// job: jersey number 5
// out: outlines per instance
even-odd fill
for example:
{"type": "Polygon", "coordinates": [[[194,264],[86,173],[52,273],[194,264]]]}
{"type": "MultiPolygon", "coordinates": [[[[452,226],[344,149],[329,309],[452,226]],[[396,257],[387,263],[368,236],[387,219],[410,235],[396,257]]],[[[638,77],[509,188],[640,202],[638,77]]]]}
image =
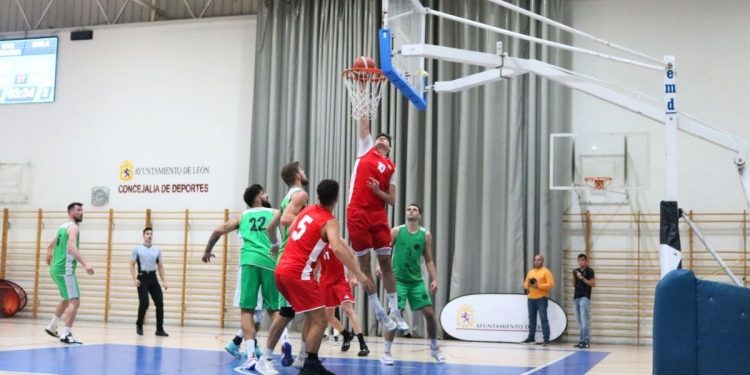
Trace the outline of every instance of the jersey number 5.
{"type": "Polygon", "coordinates": [[[292,239],[296,241],[300,239],[305,232],[307,227],[307,224],[309,224],[313,222],[313,218],[309,215],[305,215],[299,222],[296,229],[293,231],[291,235],[292,239]]]}

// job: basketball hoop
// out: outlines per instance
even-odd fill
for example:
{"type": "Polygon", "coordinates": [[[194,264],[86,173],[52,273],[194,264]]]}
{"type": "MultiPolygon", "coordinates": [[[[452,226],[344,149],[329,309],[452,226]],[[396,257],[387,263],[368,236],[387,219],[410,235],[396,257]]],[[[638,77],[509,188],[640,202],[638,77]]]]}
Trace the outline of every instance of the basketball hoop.
{"type": "Polygon", "coordinates": [[[593,192],[597,193],[604,194],[611,185],[613,181],[612,177],[600,176],[602,177],[585,177],[584,180],[587,186],[592,189],[593,192]]]}
{"type": "Polygon", "coordinates": [[[351,68],[343,71],[343,75],[344,81],[352,107],[352,116],[356,119],[372,119],[376,117],[383,91],[383,87],[386,80],[387,80],[380,69],[364,67],[362,68],[351,68]]]}

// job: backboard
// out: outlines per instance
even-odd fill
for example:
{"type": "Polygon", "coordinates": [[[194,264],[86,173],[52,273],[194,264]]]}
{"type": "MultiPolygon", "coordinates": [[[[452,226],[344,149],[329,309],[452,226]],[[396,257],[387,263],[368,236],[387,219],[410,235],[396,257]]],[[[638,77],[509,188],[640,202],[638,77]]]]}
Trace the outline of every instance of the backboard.
{"type": "Polygon", "coordinates": [[[412,45],[425,43],[426,23],[426,14],[419,0],[383,0],[382,8],[384,13],[384,28],[379,30],[380,68],[392,84],[420,110],[424,110],[426,106],[426,88],[428,84],[428,77],[425,68],[425,59],[421,57],[403,56],[402,51],[412,45]]]}
{"type": "Polygon", "coordinates": [[[631,191],[648,187],[650,175],[650,150],[649,133],[590,133],[586,134],[564,133],[555,133],[550,135],[550,190],[593,190],[592,180],[596,180],[600,178],[611,178],[611,182],[604,191],[608,192],[626,194],[631,191]]]}

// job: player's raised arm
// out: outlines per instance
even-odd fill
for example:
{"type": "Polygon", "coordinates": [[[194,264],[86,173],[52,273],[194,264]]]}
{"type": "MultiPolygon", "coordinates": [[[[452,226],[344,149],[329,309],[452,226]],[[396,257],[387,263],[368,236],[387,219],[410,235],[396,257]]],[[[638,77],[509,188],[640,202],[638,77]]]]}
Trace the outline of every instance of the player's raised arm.
{"type": "Polygon", "coordinates": [[[220,238],[224,235],[238,229],[239,228],[240,218],[236,217],[229,220],[215,229],[212,233],[210,237],[206,246],[202,260],[205,263],[210,262],[210,258],[216,256],[211,253],[213,248],[220,238]]]}

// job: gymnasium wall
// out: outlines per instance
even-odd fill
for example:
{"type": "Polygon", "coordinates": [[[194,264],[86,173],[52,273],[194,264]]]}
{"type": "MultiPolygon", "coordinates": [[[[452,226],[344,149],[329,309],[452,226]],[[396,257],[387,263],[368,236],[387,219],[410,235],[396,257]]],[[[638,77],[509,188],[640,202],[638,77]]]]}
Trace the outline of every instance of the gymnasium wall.
{"type": "MultiPolygon", "coordinates": [[[[622,205],[582,204],[574,193],[562,192],[569,195],[565,218],[566,240],[563,257],[564,305],[570,316],[569,335],[577,340],[578,327],[574,320],[572,301],[573,290],[569,272],[577,266],[576,257],[580,252],[589,254],[591,267],[597,271],[597,286],[594,290],[592,307],[592,333],[594,342],[651,343],[654,286],[658,280],[659,204],[665,194],[665,174],[663,125],[583,94],[572,92],[569,121],[574,132],[647,132],[650,136],[649,187],[630,196],[630,203],[622,205]]],[[[750,141],[750,114],[745,87],[750,81],[740,72],[750,57],[750,44],[744,35],[747,28],[746,15],[750,13],[750,3],[740,0],[707,1],[689,0],[575,0],[567,2],[566,23],[603,39],[661,58],[665,55],[676,55],[678,110],[686,112],[712,125],[750,141]]],[[[750,264],[747,237],[748,220],[747,209],[735,166],[733,153],[681,132],[678,138],[679,166],[679,206],[692,215],[708,240],[740,278],[747,277],[750,264]]],[[[572,70],[646,93],[661,103],[664,99],[662,73],[577,54],[572,57],[572,70]]],[[[699,278],[724,282],[729,280],[686,224],[680,223],[684,267],[693,270],[699,278]]],[[[575,45],[605,52],[614,52],[575,36],[575,45]]]]}
{"type": "MultiPolygon", "coordinates": [[[[96,269],[94,277],[78,271],[82,295],[81,320],[134,322],[138,299],[131,281],[128,266],[132,247],[141,242],[141,231],[148,221],[154,226],[154,243],[162,249],[169,290],[164,293],[167,327],[178,324],[220,325],[225,321],[237,322],[238,312],[232,308],[237,259],[236,236],[227,236],[226,253],[223,240],[216,247],[217,258],[208,266],[199,261],[210,232],[228,217],[244,207],[241,196],[248,182],[256,33],[255,16],[189,21],[176,21],[120,26],[94,27],[94,40],[71,42],[68,29],[52,33],[60,37],[56,103],[0,106],[0,163],[28,165],[20,174],[22,181],[9,181],[9,174],[1,175],[0,193],[20,187],[27,197],[27,203],[0,203],[1,216],[7,223],[2,242],[0,276],[18,283],[29,293],[29,304],[19,316],[49,318],[59,297],[44,263],[45,250],[57,227],[66,220],[64,210],[69,201],[83,201],[85,212],[81,230],[81,253],[96,269]],[[93,187],[109,188],[109,203],[99,207],[92,206],[93,187]]],[[[153,324],[153,306],[147,319],[153,324]]],[[[3,38],[20,37],[6,34],[3,38]]]]}
{"type": "Polygon", "coordinates": [[[92,187],[109,188],[110,202],[102,208],[129,209],[205,209],[242,208],[240,197],[247,183],[249,163],[255,51],[255,16],[193,21],[176,21],[121,26],[95,27],[93,40],[71,42],[68,29],[52,33],[60,38],[56,100],[53,104],[0,105],[0,163],[29,163],[21,182],[27,200],[25,204],[1,204],[13,208],[63,208],[71,201],[82,201],[91,210],[92,187]],[[133,171],[130,180],[122,174],[128,166],[133,171]]]}
{"type": "MultiPolygon", "coordinates": [[[[750,82],[742,71],[750,57],[750,42],[745,35],[750,4],[742,0],[705,1],[695,0],[635,0],[629,1],[607,0],[574,0],[568,2],[567,23],[578,29],[658,58],[668,55],[676,56],[678,110],[689,113],[713,126],[734,134],[750,142],[750,108],[747,104],[746,87],[750,82]]],[[[733,153],[681,132],[678,139],[679,167],[679,201],[681,207],[698,210],[732,210],[744,208],[743,194],[733,162],[733,153]]],[[[651,136],[650,186],[639,198],[641,209],[658,210],[658,205],[665,193],[665,166],[663,152],[663,126],[640,116],[580,93],[574,93],[571,102],[571,121],[574,132],[649,132],[651,136]]],[[[574,54],[572,62],[574,70],[646,93],[661,103],[664,99],[662,73],[580,54],[574,54]]],[[[608,52],[592,42],[576,37],[574,44],[608,52]]]]}

